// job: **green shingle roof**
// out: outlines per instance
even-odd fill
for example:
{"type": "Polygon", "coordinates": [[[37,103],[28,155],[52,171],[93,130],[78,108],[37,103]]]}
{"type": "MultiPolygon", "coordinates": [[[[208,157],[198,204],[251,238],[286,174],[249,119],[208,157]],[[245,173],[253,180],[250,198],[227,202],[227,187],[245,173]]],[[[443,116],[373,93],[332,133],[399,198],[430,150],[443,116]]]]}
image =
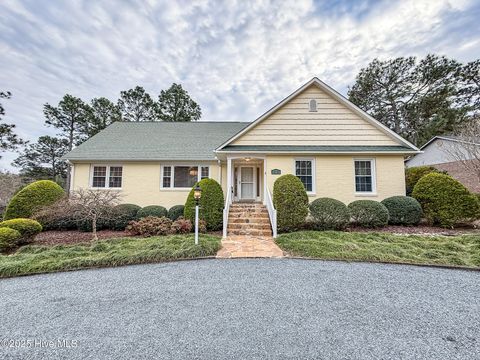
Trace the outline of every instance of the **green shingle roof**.
{"type": "Polygon", "coordinates": [[[308,153],[329,152],[337,152],[339,153],[346,152],[350,153],[355,152],[364,153],[387,152],[413,152],[413,149],[402,146],[331,146],[327,145],[323,146],[311,146],[307,145],[303,146],[293,145],[228,145],[219,151],[221,152],[238,151],[261,152],[304,152],[308,153]]]}
{"type": "Polygon", "coordinates": [[[116,122],[68,153],[64,158],[72,161],[87,160],[136,160],[140,161],[151,160],[211,160],[215,158],[214,150],[250,123],[244,122],[204,122],[197,122],[116,122]]]}

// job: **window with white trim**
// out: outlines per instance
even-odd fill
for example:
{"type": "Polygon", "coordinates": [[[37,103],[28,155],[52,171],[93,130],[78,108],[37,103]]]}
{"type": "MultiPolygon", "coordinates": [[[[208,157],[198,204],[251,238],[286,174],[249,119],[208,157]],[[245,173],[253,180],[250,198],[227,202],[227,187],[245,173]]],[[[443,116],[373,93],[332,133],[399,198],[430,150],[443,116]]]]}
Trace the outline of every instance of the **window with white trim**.
{"type": "Polygon", "coordinates": [[[93,166],[92,176],[91,183],[91,187],[96,188],[122,188],[122,184],[123,166],[97,165],[99,166],[93,166]]]}
{"type": "Polygon", "coordinates": [[[300,159],[295,161],[295,174],[301,181],[304,185],[307,192],[313,192],[313,185],[314,181],[313,176],[313,160],[309,159],[300,159]]]}
{"type": "Polygon", "coordinates": [[[373,159],[355,160],[354,164],[355,168],[355,191],[358,193],[372,193],[375,191],[374,168],[374,163],[373,159]]]}
{"type": "Polygon", "coordinates": [[[161,183],[163,188],[192,188],[195,184],[197,182],[204,178],[208,178],[210,174],[209,172],[210,166],[198,166],[176,165],[162,166],[162,179],[161,183]]]}

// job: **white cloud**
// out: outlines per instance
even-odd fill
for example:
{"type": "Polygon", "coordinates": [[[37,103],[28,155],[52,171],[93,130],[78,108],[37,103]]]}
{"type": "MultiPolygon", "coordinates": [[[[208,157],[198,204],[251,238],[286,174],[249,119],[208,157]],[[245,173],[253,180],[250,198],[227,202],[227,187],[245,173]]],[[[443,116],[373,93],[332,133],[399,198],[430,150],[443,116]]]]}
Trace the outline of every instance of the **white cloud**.
{"type": "MultiPolygon", "coordinates": [[[[433,51],[468,62],[479,57],[477,44],[480,40],[478,21],[480,6],[465,0],[406,1],[374,3],[370,1],[352,2],[344,1],[328,8],[324,4],[308,0],[284,1],[232,1],[221,3],[212,0],[127,2],[109,1],[72,1],[26,2],[7,0],[0,2],[0,89],[13,91],[13,99],[4,102],[7,112],[6,121],[16,123],[20,136],[33,140],[41,134],[55,132],[43,126],[42,105],[47,102],[56,104],[66,92],[87,99],[103,95],[115,101],[120,91],[140,84],[154,95],[174,82],[180,82],[202,106],[204,120],[252,120],[313,76],[317,76],[344,93],[360,68],[376,57],[385,58],[414,55],[422,56],[433,51]]],[[[7,167],[13,158],[9,155],[0,160],[0,168],[7,167]]]]}

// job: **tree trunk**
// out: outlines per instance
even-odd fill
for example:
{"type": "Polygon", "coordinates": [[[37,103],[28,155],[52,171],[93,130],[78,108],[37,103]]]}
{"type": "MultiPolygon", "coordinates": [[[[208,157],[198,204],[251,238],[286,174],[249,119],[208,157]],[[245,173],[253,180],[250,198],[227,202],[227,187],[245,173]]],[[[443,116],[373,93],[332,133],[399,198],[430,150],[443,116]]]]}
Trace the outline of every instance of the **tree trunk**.
{"type": "Polygon", "coordinates": [[[96,230],[97,222],[97,217],[95,216],[93,216],[92,223],[92,227],[93,239],[94,241],[98,240],[97,233],[97,228],[96,230]]]}

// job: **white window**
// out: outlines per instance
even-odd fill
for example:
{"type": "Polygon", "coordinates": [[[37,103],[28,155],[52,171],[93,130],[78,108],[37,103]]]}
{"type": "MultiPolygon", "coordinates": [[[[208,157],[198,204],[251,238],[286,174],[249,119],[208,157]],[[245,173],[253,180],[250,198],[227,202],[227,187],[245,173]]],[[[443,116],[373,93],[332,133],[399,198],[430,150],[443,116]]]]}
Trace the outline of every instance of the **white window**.
{"type": "Polygon", "coordinates": [[[178,188],[189,189],[193,187],[195,183],[205,178],[209,178],[209,166],[205,166],[175,165],[169,166],[162,166],[162,175],[161,188],[178,188]]]}
{"type": "Polygon", "coordinates": [[[91,181],[91,188],[122,188],[122,181],[123,167],[117,165],[113,166],[107,165],[94,165],[93,167],[91,181]]]}
{"type": "Polygon", "coordinates": [[[376,190],[375,187],[375,163],[373,159],[358,159],[354,161],[355,173],[355,192],[360,194],[365,193],[370,194],[374,194],[376,190]]]}
{"type": "Polygon", "coordinates": [[[316,100],[312,99],[309,102],[309,111],[312,112],[317,112],[317,104],[316,100]]]}
{"type": "Polygon", "coordinates": [[[295,174],[302,182],[304,184],[305,188],[308,193],[314,193],[315,186],[314,181],[315,168],[314,167],[314,159],[295,159],[295,174]]]}

